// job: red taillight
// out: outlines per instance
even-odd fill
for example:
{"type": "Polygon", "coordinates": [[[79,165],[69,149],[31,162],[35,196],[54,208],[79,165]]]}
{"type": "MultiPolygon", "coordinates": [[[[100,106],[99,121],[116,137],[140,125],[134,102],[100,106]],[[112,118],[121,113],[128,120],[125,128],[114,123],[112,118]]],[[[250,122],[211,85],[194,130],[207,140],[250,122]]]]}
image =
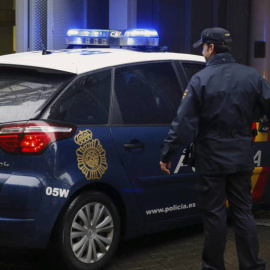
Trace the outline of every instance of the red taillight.
{"type": "Polygon", "coordinates": [[[11,124],[5,125],[0,128],[0,147],[6,152],[13,154],[40,154],[52,143],[59,140],[71,137],[74,135],[76,128],[73,126],[66,126],[57,124],[57,125],[40,121],[34,121],[25,123],[11,124]]]}
{"type": "Polygon", "coordinates": [[[4,151],[9,152],[15,152],[17,149],[19,140],[18,135],[2,135],[4,136],[0,136],[0,146],[4,151]]]}
{"type": "Polygon", "coordinates": [[[47,134],[33,134],[31,135],[24,135],[21,141],[20,142],[20,148],[21,152],[26,153],[37,153],[41,152],[50,144],[51,140],[49,135],[47,134]]]}

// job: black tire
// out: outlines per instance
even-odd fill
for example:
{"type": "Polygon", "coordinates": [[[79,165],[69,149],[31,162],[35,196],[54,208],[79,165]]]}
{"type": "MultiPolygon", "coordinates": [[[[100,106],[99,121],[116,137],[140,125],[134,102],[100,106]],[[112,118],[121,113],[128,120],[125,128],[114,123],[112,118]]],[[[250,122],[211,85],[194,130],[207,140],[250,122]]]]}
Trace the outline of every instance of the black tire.
{"type": "Polygon", "coordinates": [[[73,200],[65,212],[59,224],[56,237],[57,237],[57,244],[58,254],[60,254],[63,261],[68,268],[74,270],[93,270],[102,269],[111,260],[117,249],[121,236],[121,222],[119,213],[114,203],[106,194],[99,192],[84,192],[73,200]]]}

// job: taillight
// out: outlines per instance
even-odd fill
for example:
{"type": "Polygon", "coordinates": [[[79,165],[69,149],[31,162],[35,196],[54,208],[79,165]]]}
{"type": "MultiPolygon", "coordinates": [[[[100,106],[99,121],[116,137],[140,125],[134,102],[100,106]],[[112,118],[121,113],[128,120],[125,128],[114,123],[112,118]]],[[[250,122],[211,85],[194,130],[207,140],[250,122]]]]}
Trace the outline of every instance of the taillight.
{"type": "Polygon", "coordinates": [[[22,140],[20,142],[20,149],[22,153],[39,153],[43,151],[52,141],[50,138],[51,137],[47,134],[33,134],[29,135],[24,135],[22,140]]]}
{"type": "Polygon", "coordinates": [[[0,127],[0,146],[5,152],[13,154],[40,154],[52,143],[59,140],[72,137],[76,130],[76,126],[70,126],[58,124],[54,124],[40,121],[31,121],[29,122],[10,124],[4,125],[0,127]]]}

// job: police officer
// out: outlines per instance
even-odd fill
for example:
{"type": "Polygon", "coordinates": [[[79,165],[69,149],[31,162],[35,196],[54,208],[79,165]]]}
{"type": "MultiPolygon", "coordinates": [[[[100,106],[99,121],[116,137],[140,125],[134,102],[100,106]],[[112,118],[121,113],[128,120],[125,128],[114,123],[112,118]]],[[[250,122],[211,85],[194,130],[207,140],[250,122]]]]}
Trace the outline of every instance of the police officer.
{"type": "Polygon", "coordinates": [[[176,117],[172,123],[167,137],[164,141],[161,152],[161,158],[160,165],[162,170],[169,175],[171,166],[171,159],[179,147],[185,147],[192,135],[196,130],[195,151],[195,167],[198,178],[195,188],[198,192],[198,204],[202,212],[205,237],[202,258],[202,269],[225,270],[224,254],[226,239],[226,199],[228,199],[234,223],[236,244],[240,270],[265,270],[265,263],[258,256],[259,249],[256,225],[251,210],[252,206],[251,189],[251,177],[254,166],[253,155],[253,139],[252,122],[256,118],[255,113],[259,110],[270,118],[270,86],[257,71],[250,67],[235,63],[230,51],[232,42],[230,33],[226,30],[221,28],[209,28],[202,31],[201,39],[194,44],[194,48],[202,47],[202,53],[206,60],[206,68],[194,75],[190,81],[184,94],[176,117]]]}

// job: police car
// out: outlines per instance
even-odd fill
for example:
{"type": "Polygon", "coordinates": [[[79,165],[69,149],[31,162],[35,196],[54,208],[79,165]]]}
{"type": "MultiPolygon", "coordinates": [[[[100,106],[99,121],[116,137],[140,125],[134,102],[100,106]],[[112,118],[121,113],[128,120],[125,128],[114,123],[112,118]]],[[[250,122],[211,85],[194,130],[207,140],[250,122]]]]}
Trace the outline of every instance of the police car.
{"type": "MultiPolygon", "coordinates": [[[[160,148],[181,101],[182,95],[191,76],[205,67],[204,58],[200,56],[165,52],[166,50],[158,47],[158,33],[151,29],[130,29],[125,31],[72,29],[67,34],[68,49],[53,51],[19,53],[0,57],[0,242],[3,247],[53,248],[70,269],[99,269],[109,262],[116,250],[120,240],[200,222],[194,187],[196,177],[192,168],[183,165],[184,149],[180,149],[172,164],[172,174],[168,176],[162,173],[159,168],[160,148]]],[[[269,133],[259,133],[255,140],[254,162],[256,167],[252,180],[253,201],[260,205],[267,203],[267,181],[269,174],[269,161],[267,157],[269,133]]],[[[255,129],[259,123],[254,123],[255,129]]]]}

